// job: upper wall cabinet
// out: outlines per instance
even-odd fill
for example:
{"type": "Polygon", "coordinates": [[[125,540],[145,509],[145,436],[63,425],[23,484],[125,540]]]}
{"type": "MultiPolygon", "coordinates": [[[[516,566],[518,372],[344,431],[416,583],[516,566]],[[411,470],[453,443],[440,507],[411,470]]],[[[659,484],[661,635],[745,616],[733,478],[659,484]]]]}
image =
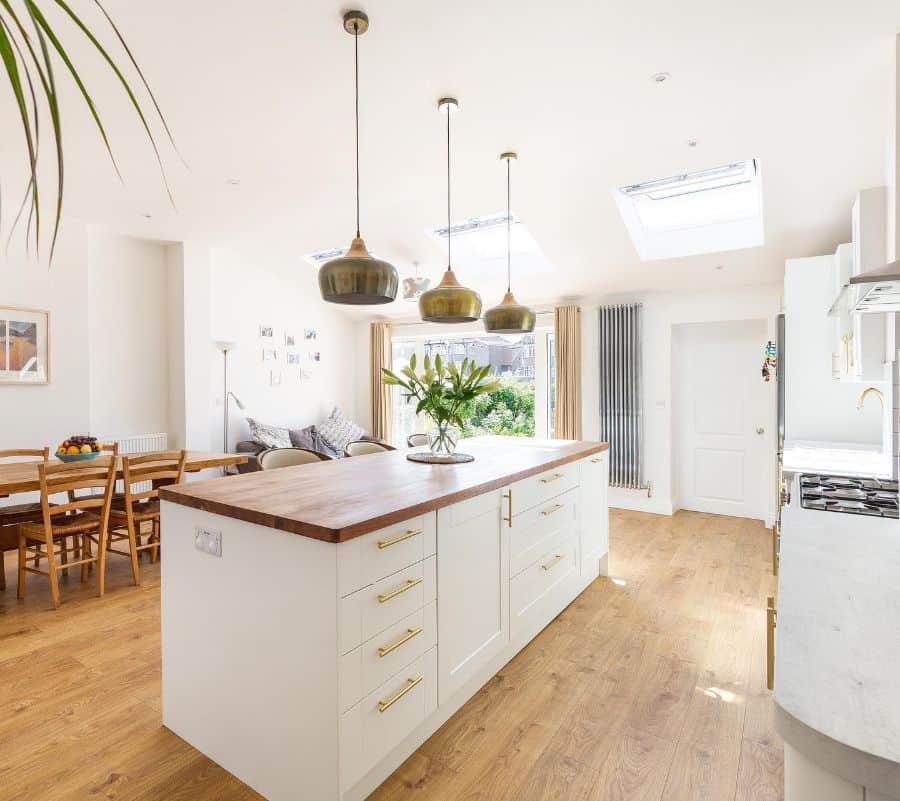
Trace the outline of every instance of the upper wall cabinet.
{"type": "Polygon", "coordinates": [[[861,314],[853,312],[853,293],[849,283],[850,278],[879,267],[885,263],[886,187],[875,187],[858,192],[852,208],[852,243],[839,245],[834,255],[835,300],[828,313],[833,320],[832,349],[832,377],[837,380],[861,382],[884,381],[889,374],[886,364],[888,329],[892,324],[893,314],[861,314]]]}

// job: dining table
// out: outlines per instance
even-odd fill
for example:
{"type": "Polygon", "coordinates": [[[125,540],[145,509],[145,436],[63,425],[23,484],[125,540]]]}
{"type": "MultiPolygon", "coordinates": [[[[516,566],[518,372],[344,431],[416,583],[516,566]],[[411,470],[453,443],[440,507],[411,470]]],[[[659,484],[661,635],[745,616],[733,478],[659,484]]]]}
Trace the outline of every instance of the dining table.
{"type": "MultiPolygon", "coordinates": [[[[34,460],[0,464],[0,497],[21,493],[40,491],[38,467],[39,461],[34,460]]],[[[231,454],[188,450],[186,456],[185,471],[190,472],[197,472],[205,469],[231,466],[247,462],[247,454],[231,454]]],[[[120,454],[117,468],[118,478],[122,477],[122,458],[120,454]]],[[[59,464],[58,460],[50,458],[48,464],[59,464]]],[[[148,453],[128,454],[128,456],[144,456],[148,453]]]]}

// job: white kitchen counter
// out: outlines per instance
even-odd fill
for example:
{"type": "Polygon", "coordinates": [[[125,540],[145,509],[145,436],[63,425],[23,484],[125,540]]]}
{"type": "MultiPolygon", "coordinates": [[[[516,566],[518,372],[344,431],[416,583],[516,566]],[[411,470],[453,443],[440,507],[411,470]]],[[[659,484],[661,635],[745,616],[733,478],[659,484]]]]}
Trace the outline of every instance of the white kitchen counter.
{"type": "Polygon", "coordinates": [[[775,698],[778,727],[788,743],[824,768],[851,782],[894,797],[900,787],[900,521],[846,514],[801,509],[799,487],[794,487],[792,504],[783,511],[777,625],[775,698]]]}
{"type": "Polygon", "coordinates": [[[890,478],[892,473],[890,456],[883,453],[875,446],[856,445],[844,443],[839,443],[804,441],[787,441],[783,450],[782,464],[784,472],[829,473],[847,476],[859,476],[883,478],[890,478]]]}

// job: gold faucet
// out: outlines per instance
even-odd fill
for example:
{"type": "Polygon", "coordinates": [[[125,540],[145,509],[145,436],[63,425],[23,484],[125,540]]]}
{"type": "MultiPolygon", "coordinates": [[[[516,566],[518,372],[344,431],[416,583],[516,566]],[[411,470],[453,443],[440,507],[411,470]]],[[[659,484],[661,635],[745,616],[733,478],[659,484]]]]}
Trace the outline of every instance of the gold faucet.
{"type": "Polygon", "coordinates": [[[870,393],[874,393],[880,400],[882,409],[883,411],[885,404],[885,400],[883,392],[875,387],[869,387],[865,388],[859,397],[857,404],[857,410],[861,411],[864,406],[865,400],[870,393]]]}

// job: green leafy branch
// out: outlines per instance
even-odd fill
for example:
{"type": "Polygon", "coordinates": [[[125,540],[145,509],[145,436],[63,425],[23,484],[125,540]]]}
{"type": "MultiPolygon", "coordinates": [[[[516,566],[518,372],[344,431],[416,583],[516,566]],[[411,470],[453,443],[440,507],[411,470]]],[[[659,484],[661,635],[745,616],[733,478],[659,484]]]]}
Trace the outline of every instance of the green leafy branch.
{"type": "Polygon", "coordinates": [[[382,368],[384,384],[400,386],[406,403],[416,402],[416,414],[426,413],[440,428],[448,423],[462,429],[465,423],[461,416],[469,405],[477,396],[496,391],[502,384],[490,375],[490,365],[480,367],[472,360],[465,358],[458,367],[452,360],[446,365],[438,354],[433,361],[426,354],[421,372],[416,372],[417,361],[414,353],[408,365],[401,369],[402,378],[387,368],[382,368]]]}
{"type": "MultiPolygon", "coordinates": [[[[55,28],[50,24],[42,8],[55,7],[61,10],[82,36],[90,42],[120,83],[148,138],[159,166],[169,199],[174,204],[173,196],[166,178],[161,155],[148,118],[129,81],[94,33],[64,0],[0,0],[0,60],[9,83],[22,126],[29,174],[25,195],[12,224],[7,241],[7,247],[20,220],[27,209],[26,243],[30,244],[33,231],[35,249],[39,253],[41,238],[41,206],[38,183],[38,164],[40,152],[40,118],[45,107],[51,121],[56,164],[56,196],[49,261],[53,260],[61,220],[64,192],[64,151],[58,87],[53,62],[58,58],[76,86],[95,123],[117,175],[122,178],[95,102],[55,28]]],[[[154,112],[150,117],[160,121],[174,149],[174,139],[153,92],[123,36],[99,0],[93,0],[127,57],[128,61],[153,105],[154,112]]],[[[0,220],[2,220],[2,196],[0,196],[0,220]]]]}

